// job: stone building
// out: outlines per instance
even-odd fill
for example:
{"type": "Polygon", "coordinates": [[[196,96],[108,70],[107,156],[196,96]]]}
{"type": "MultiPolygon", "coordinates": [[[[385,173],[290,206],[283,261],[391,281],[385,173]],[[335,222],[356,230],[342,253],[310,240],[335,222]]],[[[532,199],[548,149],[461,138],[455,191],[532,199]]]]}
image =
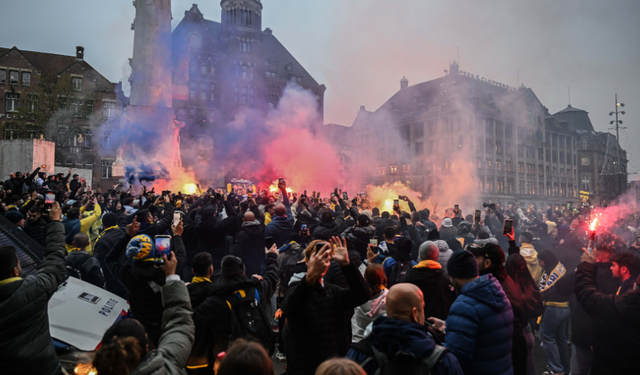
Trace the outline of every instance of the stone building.
{"type": "MultiPolygon", "coordinates": [[[[75,56],[61,55],[41,52],[27,51],[14,48],[0,48],[0,95],[2,99],[0,106],[0,136],[4,139],[31,138],[40,138],[55,142],[55,167],[91,170],[95,187],[112,185],[111,179],[110,166],[113,159],[99,157],[96,151],[98,143],[107,150],[113,147],[107,140],[94,139],[93,132],[100,125],[118,118],[126,101],[120,84],[113,83],[108,80],[84,60],[84,47],[77,47],[75,56]]],[[[53,166],[48,166],[47,173],[54,173],[53,166]]]]}
{"type": "Polygon", "coordinates": [[[337,172],[339,184],[337,187],[345,190],[352,185],[352,157],[352,134],[351,132],[352,128],[337,124],[326,124],[320,128],[321,132],[320,136],[326,143],[332,146],[339,160],[340,168],[337,172]]]}
{"type": "Polygon", "coordinates": [[[221,23],[205,19],[195,3],[172,33],[173,65],[173,108],[178,119],[186,123],[185,133],[193,138],[201,136],[204,129],[214,129],[233,120],[240,111],[255,110],[263,114],[270,108],[276,108],[286,86],[293,83],[312,92],[317,96],[318,109],[321,119],[323,115],[325,86],[318,83],[280,42],[270,28],[262,29],[262,3],[258,0],[221,0],[221,23]]]}
{"type": "Polygon", "coordinates": [[[581,194],[589,196],[589,204],[596,206],[601,206],[610,202],[627,189],[628,181],[627,166],[628,162],[626,151],[620,147],[619,142],[613,134],[595,131],[587,111],[569,106],[553,115],[562,124],[576,133],[578,158],[577,177],[581,194]],[[607,151],[609,154],[607,159],[607,151]]]}
{"type": "MultiPolygon", "coordinates": [[[[460,70],[454,61],[444,77],[410,86],[406,77],[400,81],[400,90],[378,109],[370,113],[362,106],[352,126],[353,158],[356,165],[363,166],[360,184],[401,181],[415,190],[427,193],[441,179],[453,176],[452,171],[457,163],[473,164],[468,170],[478,178],[476,188],[482,200],[509,204],[518,201],[521,207],[533,203],[539,208],[546,209],[547,203],[557,208],[569,202],[578,203],[577,156],[577,134],[564,123],[552,116],[531,89],[523,86],[515,88],[460,70]]],[[[469,183],[474,176],[470,175],[459,183],[469,183]]]]}

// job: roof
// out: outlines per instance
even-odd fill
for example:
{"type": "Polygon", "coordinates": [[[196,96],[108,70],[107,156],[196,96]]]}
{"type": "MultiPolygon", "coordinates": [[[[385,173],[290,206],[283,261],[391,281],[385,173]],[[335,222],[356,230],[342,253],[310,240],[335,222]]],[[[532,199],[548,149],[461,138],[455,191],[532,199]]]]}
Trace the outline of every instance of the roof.
{"type": "Polygon", "coordinates": [[[557,118],[561,122],[567,123],[568,129],[575,131],[586,131],[593,132],[594,128],[592,124],[588,115],[588,112],[568,105],[568,107],[552,115],[557,118]]]}

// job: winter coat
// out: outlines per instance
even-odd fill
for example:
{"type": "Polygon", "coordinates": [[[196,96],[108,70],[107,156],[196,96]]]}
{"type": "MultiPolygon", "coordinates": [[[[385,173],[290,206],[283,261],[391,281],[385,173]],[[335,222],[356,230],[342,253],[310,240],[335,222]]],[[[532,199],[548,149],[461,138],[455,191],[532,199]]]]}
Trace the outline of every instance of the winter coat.
{"type": "Polygon", "coordinates": [[[32,223],[31,220],[27,219],[24,226],[23,231],[39,244],[44,247],[45,246],[46,232],[47,223],[41,218],[35,223],[32,223]]]}
{"type": "Polygon", "coordinates": [[[491,275],[485,275],[465,285],[452,305],[446,323],[446,337],[445,346],[456,356],[465,375],[486,374],[496,375],[505,374],[513,374],[511,353],[513,328],[513,312],[509,301],[498,280],[491,275]]]}
{"type": "MultiPolygon", "coordinates": [[[[375,320],[372,326],[372,331],[368,339],[374,348],[384,354],[389,358],[393,358],[396,353],[400,351],[405,351],[413,354],[418,362],[431,355],[436,346],[436,344],[429,332],[424,326],[414,323],[393,319],[385,316],[381,316],[375,320]]],[[[464,375],[455,356],[450,353],[445,353],[431,370],[430,374],[435,375],[464,375]]],[[[364,363],[370,356],[356,348],[352,348],[347,354],[347,358],[352,360],[361,365],[364,365],[365,372],[369,375],[375,374],[379,367],[375,359],[364,363]]]]}
{"type": "MultiPolygon", "coordinates": [[[[165,203],[163,207],[163,215],[161,219],[154,223],[146,222],[140,223],[140,228],[137,234],[146,234],[153,238],[157,235],[162,235],[167,233],[171,227],[173,220],[173,213],[175,209],[173,204],[169,203],[165,203]]],[[[132,219],[127,221],[130,223],[133,219],[133,215],[128,217],[132,219]]],[[[156,208],[152,206],[154,209],[156,208]]]]}
{"type": "MultiPolygon", "coordinates": [[[[127,290],[132,314],[145,328],[151,342],[156,343],[161,334],[163,309],[160,291],[165,282],[165,274],[162,268],[156,268],[153,262],[140,260],[130,260],[125,263],[119,262],[131,238],[129,234],[125,234],[107,256],[105,262],[112,275],[116,277],[127,290]]],[[[173,250],[179,264],[184,262],[186,255],[182,241],[181,236],[173,236],[173,250]]]]}
{"type": "Polygon", "coordinates": [[[60,373],[60,364],[49,332],[48,309],[48,302],[66,276],[65,267],[65,261],[66,251],[64,241],[64,226],[59,222],[52,222],[47,225],[46,247],[43,260],[37,272],[24,278],[12,278],[0,280],[0,349],[0,363],[2,363],[2,372],[8,374],[31,374],[35,375],[48,374],[52,375],[60,373]]]}
{"type": "Polygon", "coordinates": [[[404,281],[416,285],[422,292],[425,303],[424,312],[425,317],[435,317],[444,320],[448,317],[449,313],[450,307],[456,298],[456,294],[446,273],[440,264],[431,260],[426,260],[420,262],[409,271],[404,281]]]}
{"type": "Polygon", "coordinates": [[[361,259],[366,259],[366,253],[368,248],[369,242],[371,238],[376,236],[374,228],[370,226],[362,227],[356,226],[354,227],[350,227],[343,231],[340,235],[340,237],[345,238],[353,243],[355,248],[359,252],[361,259]]]}
{"type": "Polygon", "coordinates": [[[415,260],[418,259],[419,253],[419,248],[421,244],[428,240],[428,233],[425,232],[423,227],[412,225],[409,226],[405,229],[403,224],[403,235],[411,239],[412,243],[411,258],[415,260]]]}
{"type": "MultiPolygon", "coordinates": [[[[572,309],[571,324],[571,343],[589,351],[594,344],[593,329],[593,319],[589,316],[580,303],[576,303],[572,309]]],[[[615,295],[620,285],[620,280],[613,278],[613,274],[610,268],[611,263],[595,263],[597,271],[596,278],[597,290],[601,293],[607,295],[615,295]]],[[[572,272],[560,280],[557,286],[559,293],[568,296],[574,294],[576,290],[576,272],[572,272]]]]}
{"type": "Polygon", "coordinates": [[[67,270],[71,276],[77,277],[82,280],[98,287],[104,288],[105,282],[103,274],[101,269],[99,260],[95,258],[87,252],[82,250],[75,249],[70,252],[66,258],[66,264],[67,270]]]}
{"type": "Polygon", "coordinates": [[[352,336],[352,342],[355,343],[361,341],[365,336],[365,331],[368,325],[378,318],[380,316],[386,316],[386,298],[388,293],[388,289],[384,288],[374,295],[373,295],[371,299],[360,306],[356,307],[353,317],[351,318],[352,336]]]}
{"type": "Polygon", "coordinates": [[[439,232],[439,236],[441,240],[446,241],[453,238],[456,238],[457,236],[458,229],[454,226],[448,227],[441,226],[439,232]]]}
{"type": "Polygon", "coordinates": [[[265,226],[265,238],[272,237],[275,241],[277,247],[280,247],[287,243],[290,236],[293,230],[294,220],[289,199],[285,193],[283,200],[283,203],[286,209],[286,215],[273,217],[271,221],[265,226]]]}
{"type": "Polygon", "coordinates": [[[347,352],[351,342],[348,332],[347,321],[344,317],[345,310],[354,308],[361,305],[370,299],[370,290],[359,271],[351,262],[348,266],[342,267],[342,271],[349,285],[349,289],[344,289],[326,282],[322,285],[318,280],[315,285],[309,285],[306,281],[304,276],[298,281],[292,280],[282,304],[282,311],[288,321],[292,343],[291,352],[288,356],[288,371],[297,375],[313,375],[316,369],[324,360],[337,356],[344,356],[347,352]]]}
{"type": "Polygon", "coordinates": [[[163,310],[162,311],[162,334],[160,338],[158,348],[149,352],[141,362],[128,374],[133,375],[169,375],[186,374],[185,367],[189,353],[193,345],[195,328],[191,315],[192,310],[185,284],[180,281],[171,281],[163,286],[161,293],[163,310]]]}
{"type": "Polygon", "coordinates": [[[261,223],[257,219],[253,222],[247,222],[243,223],[242,230],[236,236],[233,251],[233,255],[241,258],[245,266],[245,274],[251,276],[255,274],[262,275],[265,262],[265,244],[264,229],[261,223]]]}
{"type": "Polygon", "coordinates": [[[198,247],[200,252],[208,252],[213,258],[214,273],[219,274],[221,260],[224,256],[229,255],[229,250],[226,243],[226,234],[232,234],[235,227],[236,215],[236,211],[228,201],[223,202],[228,218],[222,219],[216,215],[216,208],[213,204],[203,207],[196,216],[195,223],[195,228],[198,234],[198,247]]]}
{"type": "Polygon", "coordinates": [[[450,249],[448,247],[445,251],[440,248],[438,263],[441,265],[444,272],[446,275],[447,265],[448,261],[453,253],[454,252],[450,249]]]}
{"type": "Polygon", "coordinates": [[[313,231],[312,236],[313,240],[323,240],[327,241],[333,236],[339,236],[343,232],[343,228],[344,218],[343,212],[340,206],[336,205],[335,209],[335,215],[333,220],[327,221],[321,221],[317,227],[313,231]]]}
{"type": "Polygon", "coordinates": [[[588,315],[593,318],[593,357],[591,371],[591,375],[610,374],[634,374],[638,372],[637,357],[640,346],[640,290],[634,290],[619,296],[605,294],[599,291],[596,282],[597,269],[595,265],[584,262],[578,266],[576,278],[576,298],[588,315]]]}
{"type": "MultiPolygon", "coordinates": [[[[65,216],[62,221],[65,228],[65,238],[66,248],[68,252],[73,250],[72,242],[75,235],[81,232],[90,236],[90,230],[93,225],[100,217],[102,213],[100,205],[95,204],[93,214],[85,218],[69,219],[65,216]]],[[[87,252],[91,253],[93,252],[91,244],[85,248],[87,252]]],[[[83,206],[80,210],[81,215],[85,210],[83,206]]]]}
{"type": "MultiPolygon", "coordinates": [[[[94,256],[100,262],[104,277],[107,290],[122,297],[122,298],[129,299],[125,288],[117,278],[113,276],[106,264],[106,259],[107,255],[126,234],[125,228],[116,227],[106,229],[99,235],[94,244],[94,256]]],[[[125,263],[130,261],[123,252],[119,262],[121,263],[125,263]]]]}

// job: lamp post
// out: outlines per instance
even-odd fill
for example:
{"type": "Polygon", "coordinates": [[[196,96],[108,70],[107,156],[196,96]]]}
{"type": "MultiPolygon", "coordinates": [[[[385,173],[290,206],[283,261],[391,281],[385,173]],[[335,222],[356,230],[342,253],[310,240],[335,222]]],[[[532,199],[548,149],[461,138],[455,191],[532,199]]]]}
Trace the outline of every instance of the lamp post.
{"type": "MultiPolygon", "coordinates": [[[[620,161],[620,151],[621,145],[619,137],[619,133],[620,125],[623,124],[623,120],[619,120],[619,115],[625,115],[626,113],[621,109],[626,105],[618,101],[616,92],[615,97],[615,111],[610,112],[609,115],[612,116],[615,114],[615,120],[611,120],[609,124],[615,124],[616,136],[616,140],[618,144],[618,147],[616,151],[616,163],[617,165],[615,169],[621,168],[620,161]]],[[[620,171],[620,173],[615,173],[616,179],[616,194],[619,194],[620,176],[624,171],[620,171]]]]}

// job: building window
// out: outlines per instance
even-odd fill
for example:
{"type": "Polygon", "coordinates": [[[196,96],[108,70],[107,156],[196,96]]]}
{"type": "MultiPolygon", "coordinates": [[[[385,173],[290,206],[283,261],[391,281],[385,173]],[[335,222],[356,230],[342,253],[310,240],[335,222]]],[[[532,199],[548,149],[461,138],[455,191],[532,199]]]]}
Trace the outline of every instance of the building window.
{"type": "Polygon", "coordinates": [[[506,170],[507,172],[511,172],[512,170],[512,162],[510,161],[506,161],[506,170]]]}
{"type": "Polygon", "coordinates": [[[538,193],[540,195],[544,195],[544,182],[539,182],[539,186],[538,193]]]}
{"type": "Polygon", "coordinates": [[[590,165],[590,161],[589,157],[582,157],[581,160],[581,165],[584,166],[588,166],[590,165]]]}
{"type": "Polygon", "coordinates": [[[564,159],[565,153],[563,152],[559,152],[559,160],[560,164],[564,164],[564,159]]]}
{"type": "Polygon", "coordinates": [[[420,138],[424,136],[424,127],[423,123],[419,123],[415,125],[414,132],[416,138],[420,138]]]}
{"type": "Polygon", "coordinates": [[[477,168],[480,169],[482,168],[482,159],[478,157],[477,160],[477,168]]]}
{"type": "Polygon", "coordinates": [[[72,98],[70,102],[71,106],[71,111],[74,117],[79,118],[83,116],[83,100],[74,98],[72,98]]]}
{"type": "Polygon", "coordinates": [[[535,165],[530,163],[527,163],[527,174],[535,175],[535,165]]]}
{"type": "Polygon", "coordinates": [[[498,171],[502,171],[502,161],[500,159],[496,159],[496,168],[498,171]]]}
{"type": "Polygon", "coordinates": [[[208,70],[207,63],[202,61],[200,71],[201,75],[207,75],[208,70]]]}
{"type": "Polygon", "coordinates": [[[5,96],[5,111],[8,112],[17,112],[19,107],[20,95],[21,94],[10,93],[6,93],[5,96]]]}
{"type": "Polygon", "coordinates": [[[116,103],[114,102],[108,101],[104,101],[103,104],[103,117],[109,119],[109,118],[113,118],[115,117],[115,113],[116,103]]]}
{"type": "Polygon", "coordinates": [[[485,148],[485,152],[489,154],[492,154],[494,149],[493,142],[493,140],[489,138],[486,139],[485,148]]]}
{"type": "Polygon", "coordinates": [[[403,169],[403,173],[408,173],[412,172],[410,170],[410,164],[403,164],[402,169],[403,169]]]}
{"type": "Polygon", "coordinates": [[[72,90],[78,92],[82,91],[83,79],[80,77],[72,77],[72,90]]]}
{"type": "Polygon", "coordinates": [[[538,150],[538,160],[543,160],[544,158],[544,151],[542,147],[539,147],[538,150]]]}
{"type": "Polygon", "coordinates": [[[10,71],[10,85],[18,85],[19,81],[19,72],[17,71],[10,71]]]}
{"type": "Polygon", "coordinates": [[[31,73],[29,72],[23,72],[22,75],[22,85],[25,86],[30,86],[31,78],[31,73]]]}
{"type": "Polygon", "coordinates": [[[38,138],[38,134],[37,127],[32,125],[28,125],[26,129],[28,138],[33,139],[38,138]]]}
{"type": "Polygon", "coordinates": [[[502,154],[502,141],[498,140],[495,142],[496,154],[502,154]]]}
{"type": "Polygon", "coordinates": [[[524,173],[524,163],[522,162],[518,162],[518,172],[520,173],[524,173]]]}
{"type": "Polygon", "coordinates": [[[204,101],[207,100],[207,92],[205,91],[201,91],[200,94],[200,100],[204,101]]]}
{"type": "Polygon", "coordinates": [[[517,156],[520,157],[524,157],[524,146],[523,144],[519,144],[517,147],[517,156]]]}
{"type": "Polygon", "coordinates": [[[113,161],[107,160],[102,160],[101,163],[101,178],[104,179],[111,179],[112,177],[112,169],[113,161]]]}
{"type": "Polygon", "coordinates": [[[505,149],[506,155],[512,155],[512,146],[511,142],[505,142],[505,149]]]}
{"type": "Polygon", "coordinates": [[[496,182],[496,193],[504,194],[504,181],[500,179],[499,178],[496,182]]]}
{"type": "Polygon", "coordinates": [[[518,194],[522,194],[521,195],[525,194],[525,184],[524,180],[519,180],[518,189],[518,194]]]}
{"type": "Polygon", "coordinates": [[[392,174],[396,174],[397,172],[397,167],[396,165],[392,165],[391,167],[390,165],[390,173],[392,174]]]}
{"type": "Polygon", "coordinates": [[[85,103],[85,114],[87,118],[91,117],[93,114],[94,103],[93,100],[86,100],[85,103]]]}
{"type": "Polygon", "coordinates": [[[582,147],[583,149],[587,149],[587,139],[586,137],[582,139],[582,147]]]}
{"type": "Polygon", "coordinates": [[[493,168],[492,161],[492,159],[491,158],[487,158],[486,161],[486,169],[488,169],[489,170],[493,168]]]}
{"type": "Polygon", "coordinates": [[[6,84],[6,77],[7,71],[4,69],[0,69],[0,84],[6,84]]]}
{"type": "Polygon", "coordinates": [[[5,123],[4,138],[6,140],[18,139],[18,126],[15,124],[9,123],[5,123]]]}
{"type": "Polygon", "coordinates": [[[27,94],[27,109],[28,113],[35,113],[38,109],[38,96],[34,94],[27,94]]]}
{"type": "Polygon", "coordinates": [[[93,169],[93,161],[92,159],[88,159],[86,160],[85,161],[85,167],[88,169],[93,169]]]}
{"type": "Polygon", "coordinates": [[[542,177],[544,176],[544,169],[543,165],[538,165],[538,175],[542,177]]]}

